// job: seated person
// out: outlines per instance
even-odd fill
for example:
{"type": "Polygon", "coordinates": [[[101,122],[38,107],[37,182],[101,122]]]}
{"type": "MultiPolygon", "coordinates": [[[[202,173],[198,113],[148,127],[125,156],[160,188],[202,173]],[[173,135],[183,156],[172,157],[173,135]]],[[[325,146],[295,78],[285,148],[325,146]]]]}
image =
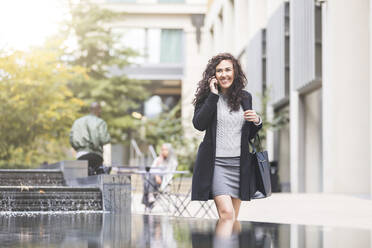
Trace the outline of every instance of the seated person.
{"type": "MultiPolygon", "coordinates": [[[[157,191],[162,190],[168,185],[172,178],[173,174],[165,174],[163,177],[162,175],[150,174],[151,175],[144,175],[149,177],[144,180],[144,188],[142,202],[145,206],[147,211],[151,210],[155,201],[155,195],[157,191]]],[[[176,156],[170,143],[164,143],[162,146],[160,155],[155,159],[151,166],[151,171],[158,167],[160,170],[171,171],[175,171],[178,164],[176,156]]]]}

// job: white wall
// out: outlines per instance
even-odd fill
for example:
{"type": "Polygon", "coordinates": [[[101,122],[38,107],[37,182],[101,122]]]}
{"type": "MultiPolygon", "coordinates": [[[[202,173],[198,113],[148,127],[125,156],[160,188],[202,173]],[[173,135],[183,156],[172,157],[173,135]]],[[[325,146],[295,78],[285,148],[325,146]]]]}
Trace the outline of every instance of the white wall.
{"type": "Polygon", "coordinates": [[[206,11],[206,4],[207,0],[189,0],[184,3],[160,3],[156,0],[138,0],[134,3],[124,3],[126,2],[118,3],[110,3],[105,0],[94,0],[92,1],[113,10],[126,13],[145,14],[155,13],[170,14],[200,13],[200,9],[203,9],[203,13],[207,12],[206,11]]]}
{"type": "Polygon", "coordinates": [[[111,25],[117,27],[121,27],[154,28],[172,28],[177,29],[187,27],[191,25],[190,20],[190,15],[178,15],[174,14],[170,15],[165,15],[161,14],[148,14],[144,15],[140,14],[141,15],[133,14],[126,14],[121,21],[117,21],[111,25]]]}
{"type": "Polygon", "coordinates": [[[235,26],[234,19],[234,11],[232,3],[229,0],[224,3],[222,14],[223,12],[223,25],[222,23],[223,29],[223,37],[222,37],[224,41],[223,51],[226,52],[233,53],[234,51],[235,39],[238,39],[234,26],[235,26]]]}
{"type": "MultiPolygon", "coordinates": [[[[299,93],[295,90],[291,90],[290,93],[290,145],[291,149],[290,154],[290,163],[291,171],[290,169],[291,193],[297,193],[303,190],[303,186],[300,178],[304,178],[304,172],[301,168],[299,164],[304,155],[303,148],[301,141],[302,139],[303,141],[302,132],[299,131],[304,127],[303,122],[304,122],[302,114],[303,114],[303,103],[299,97],[299,93]]],[[[291,80],[291,84],[293,85],[293,80],[291,80]]],[[[293,88],[293,86],[290,87],[293,88]]]]}
{"type": "Polygon", "coordinates": [[[324,69],[323,94],[324,128],[323,132],[324,148],[324,190],[328,192],[362,194],[370,194],[371,190],[370,157],[366,155],[371,151],[370,146],[370,110],[369,101],[370,93],[369,70],[369,0],[352,1],[344,0],[330,1],[326,2],[324,21],[325,35],[323,45],[324,49],[323,58],[324,69]]]}
{"type": "Polygon", "coordinates": [[[248,0],[249,2],[249,10],[248,14],[249,18],[249,38],[252,38],[260,29],[264,28],[267,23],[267,8],[266,10],[267,5],[267,1],[259,0],[248,0]]]}
{"type": "MultiPolygon", "coordinates": [[[[372,78],[371,74],[372,70],[372,24],[372,0],[370,0],[369,5],[369,14],[370,12],[369,19],[369,45],[370,49],[369,50],[369,55],[370,53],[369,60],[369,93],[370,95],[369,100],[370,98],[369,105],[370,106],[369,113],[370,117],[369,120],[371,124],[372,122],[372,97],[371,99],[372,93],[372,78]]],[[[372,196],[372,131],[370,128],[370,137],[369,135],[370,148],[369,152],[370,156],[370,196],[372,196]]],[[[372,237],[372,231],[371,233],[371,239],[372,237]]],[[[371,246],[372,248],[372,243],[371,246]]]]}
{"type": "Polygon", "coordinates": [[[303,97],[304,107],[304,123],[305,127],[303,131],[304,133],[304,156],[303,160],[304,162],[299,165],[304,167],[304,174],[305,178],[299,180],[304,180],[304,188],[305,192],[310,193],[317,193],[322,191],[322,139],[321,135],[322,133],[321,127],[322,129],[322,107],[321,103],[322,93],[321,89],[317,90],[312,92],[303,97]]]}
{"type": "MultiPolygon", "coordinates": [[[[194,105],[193,107],[192,102],[197,87],[197,83],[202,79],[202,74],[207,64],[207,60],[205,56],[199,51],[195,41],[196,37],[195,29],[189,28],[184,30],[185,34],[185,41],[188,45],[185,52],[185,58],[184,77],[182,87],[182,110],[183,126],[186,133],[193,134],[197,133],[192,126],[192,118],[194,110],[194,105]]],[[[204,39],[205,35],[202,35],[202,40],[204,39]]],[[[203,48],[201,46],[200,50],[201,52],[203,48]]]]}
{"type": "Polygon", "coordinates": [[[276,10],[280,5],[281,4],[287,0],[266,0],[267,2],[267,18],[269,18],[276,10]]]}
{"type": "MultiPolygon", "coordinates": [[[[233,5],[230,0],[215,0],[208,11],[206,18],[205,28],[209,31],[211,27],[214,27],[215,35],[215,49],[213,54],[221,52],[229,52],[235,55],[238,55],[248,43],[249,39],[257,32],[265,26],[267,22],[267,2],[275,0],[235,0],[233,5]],[[223,18],[222,23],[218,15],[222,13],[223,18]]],[[[270,5],[274,6],[274,2],[270,5]]],[[[279,0],[274,1],[279,2],[279,0]]]]}
{"type": "MultiPolygon", "coordinates": [[[[246,0],[235,0],[234,7],[234,24],[235,22],[234,29],[234,34],[240,37],[235,39],[234,40],[235,44],[234,45],[234,53],[235,55],[240,53],[247,46],[249,37],[249,17],[247,13],[248,13],[249,7],[249,2],[246,0]]],[[[244,61],[246,60],[241,60],[244,61]]]]}

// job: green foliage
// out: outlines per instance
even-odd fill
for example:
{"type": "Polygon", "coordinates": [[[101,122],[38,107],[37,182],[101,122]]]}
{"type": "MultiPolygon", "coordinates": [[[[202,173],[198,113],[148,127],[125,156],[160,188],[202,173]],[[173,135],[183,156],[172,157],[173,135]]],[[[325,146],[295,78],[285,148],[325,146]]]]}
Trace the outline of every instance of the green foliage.
{"type": "Polygon", "coordinates": [[[286,109],[274,115],[273,121],[269,121],[268,115],[267,113],[267,109],[270,99],[270,88],[266,88],[263,92],[263,94],[259,96],[261,101],[262,107],[262,111],[258,114],[261,116],[263,124],[262,128],[259,132],[259,134],[263,147],[266,147],[266,135],[268,130],[273,130],[273,131],[281,129],[283,127],[289,123],[289,113],[288,109],[286,109]]]}
{"type": "Polygon", "coordinates": [[[190,230],[192,230],[189,225],[184,225],[181,223],[176,222],[172,225],[173,229],[173,236],[175,240],[176,240],[178,244],[183,245],[180,247],[192,247],[191,236],[190,230]]]}
{"type": "Polygon", "coordinates": [[[7,164],[36,165],[46,160],[60,159],[64,156],[62,150],[57,148],[65,145],[71,123],[77,116],[78,111],[84,103],[75,97],[67,86],[68,81],[84,77],[86,71],[80,67],[67,65],[59,60],[61,53],[56,47],[57,41],[49,41],[44,49],[34,48],[28,52],[14,51],[3,52],[0,57],[0,164],[7,164]]]}
{"type": "Polygon", "coordinates": [[[129,79],[123,74],[113,74],[109,71],[114,67],[120,70],[125,66],[129,65],[129,58],[136,55],[134,51],[120,45],[120,36],[114,34],[108,24],[123,14],[103,9],[87,1],[81,1],[77,4],[70,4],[70,11],[71,17],[62,27],[62,32],[47,40],[45,46],[31,49],[27,52],[13,51],[5,51],[0,54],[0,166],[24,166],[37,165],[45,161],[49,162],[67,159],[66,150],[70,147],[68,143],[68,135],[73,121],[87,111],[87,106],[94,101],[102,102],[103,109],[103,118],[107,121],[113,142],[122,142],[127,138],[129,133],[136,135],[139,121],[131,117],[131,111],[139,109],[141,104],[148,94],[145,88],[147,82],[129,79]],[[76,40],[76,46],[66,46],[76,40]]]}
{"type": "Polygon", "coordinates": [[[145,131],[146,129],[146,139],[149,143],[155,145],[153,146],[158,147],[165,142],[172,143],[180,142],[182,134],[181,106],[179,102],[173,109],[167,112],[164,112],[158,115],[157,117],[145,120],[146,122],[145,131]]]}
{"type": "Polygon", "coordinates": [[[188,170],[192,171],[192,169],[196,155],[198,140],[195,138],[185,137],[182,125],[181,110],[181,101],[174,107],[169,111],[161,113],[160,115],[156,117],[151,119],[145,120],[145,134],[144,141],[155,146],[159,151],[162,143],[171,143],[177,155],[179,165],[177,169],[180,170],[188,170]]]}
{"type": "MultiPolygon", "coordinates": [[[[109,25],[122,15],[122,13],[118,13],[102,8],[88,1],[81,1],[76,4],[70,3],[70,12],[71,16],[70,20],[65,23],[62,34],[65,39],[70,41],[75,40],[77,44],[75,48],[64,49],[65,55],[69,60],[72,65],[78,65],[87,69],[88,77],[81,80],[71,82],[70,86],[75,96],[83,100],[87,106],[94,101],[98,101],[102,103],[103,107],[102,116],[108,124],[110,134],[112,138],[112,142],[125,142],[129,133],[136,133],[136,128],[139,123],[130,116],[131,111],[139,109],[144,99],[148,96],[148,91],[144,88],[149,82],[130,79],[122,73],[115,73],[109,72],[114,69],[119,71],[129,64],[129,59],[137,54],[132,49],[126,48],[120,42],[121,36],[113,32],[109,25]]],[[[81,112],[86,112],[86,109],[82,109],[81,112]]]]}

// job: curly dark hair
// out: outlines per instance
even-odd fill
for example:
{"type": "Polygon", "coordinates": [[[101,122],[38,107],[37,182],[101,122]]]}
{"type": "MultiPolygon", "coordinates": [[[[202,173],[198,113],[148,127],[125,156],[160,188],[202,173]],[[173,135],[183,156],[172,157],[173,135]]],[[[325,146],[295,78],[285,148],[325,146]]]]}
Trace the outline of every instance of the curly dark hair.
{"type": "Polygon", "coordinates": [[[235,111],[239,110],[241,101],[244,96],[243,89],[247,85],[247,80],[245,75],[241,67],[240,63],[234,56],[229,53],[220,53],[209,60],[205,70],[203,73],[203,77],[201,81],[199,81],[198,85],[193,102],[194,105],[201,103],[206,99],[210,92],[210,89],[208,79],[216,75],[216,66],[223,60],[229,60],[233,63],[234,77],[233,84],[229,88],[226,93],[227,100],[230,111],[235,111]]]}

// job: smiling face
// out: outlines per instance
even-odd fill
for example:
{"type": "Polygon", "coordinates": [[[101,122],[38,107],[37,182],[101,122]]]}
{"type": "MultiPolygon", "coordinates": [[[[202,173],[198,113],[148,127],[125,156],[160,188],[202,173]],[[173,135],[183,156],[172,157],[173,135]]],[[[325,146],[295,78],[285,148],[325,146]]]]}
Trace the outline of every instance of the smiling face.
{"type": "Polygon", "coordinates": [[[234,78],[234,71],[233,64],[231,60],[222,60],[216,67],[216,78],[218,81],[218,83],[221,88],[222,93],[226,93],[227,89],[233,84],[234,78]]]}

